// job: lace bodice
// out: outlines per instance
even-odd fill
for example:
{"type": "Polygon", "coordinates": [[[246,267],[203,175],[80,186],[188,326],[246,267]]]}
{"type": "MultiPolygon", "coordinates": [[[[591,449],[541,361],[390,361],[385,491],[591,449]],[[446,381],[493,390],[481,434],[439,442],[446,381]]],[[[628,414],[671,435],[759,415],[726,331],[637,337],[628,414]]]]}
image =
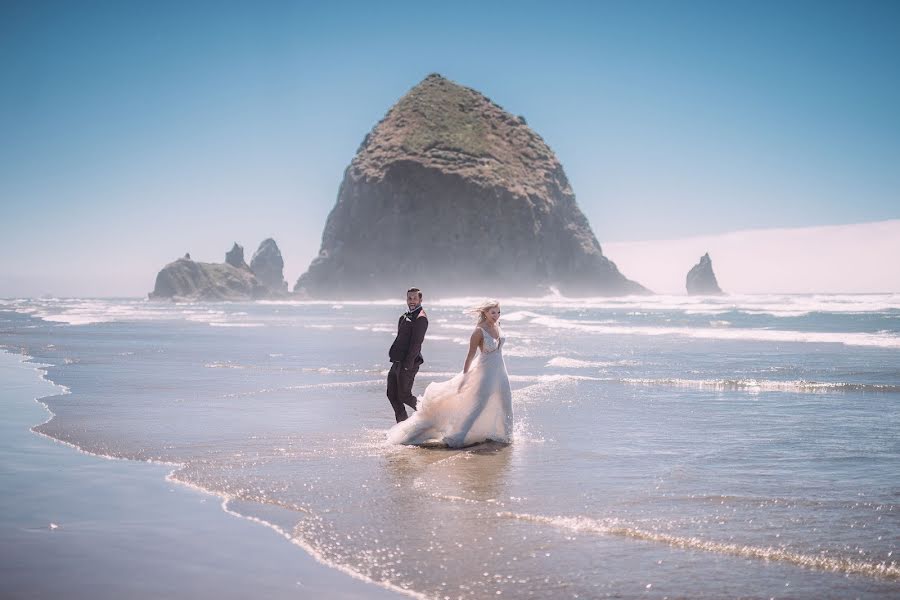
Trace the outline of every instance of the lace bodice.
{"type": "Polygon", "coordinates": [[[479,327],[483,333],[482,352],[486,354],[494,352],[499,349],[505,339],[498,327],[498,331],[500,331],[500,337],[494,339],[491,335],[485,328],[479,327]]]}

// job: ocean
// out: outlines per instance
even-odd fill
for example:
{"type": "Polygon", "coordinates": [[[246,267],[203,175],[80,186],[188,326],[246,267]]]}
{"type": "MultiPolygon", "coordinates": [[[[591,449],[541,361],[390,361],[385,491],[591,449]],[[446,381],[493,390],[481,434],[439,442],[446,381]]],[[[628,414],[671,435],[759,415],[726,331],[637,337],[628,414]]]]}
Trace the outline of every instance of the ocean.
{"type": "MultiPolygon", "coordinates": [[[[0,299],[0,346],[9,353],[26,355],[62,391],[42,399],[54,416],[33,431],[91,454],[167,465],[167,480],[220,496],[224,511],[272,530],[272,545],[292,543],[295,551],[377,587],[419,598],[897,598],[900,592],[900,418],[900,294],[855,295],[654,296],[619,298],[501,298],[506,360],[513,388],[514,440],[510,445],[487,444],[456,450],[388,446],[383,440],[394,419],[385,394],[387,355],[404,298],[366,302],[157,303],[134,299],[0,299]]],[[[479,299],[461,298],[428,302],[430,325],[414,392],[461,370],[472,323],[462,310],[479,299]]]]}

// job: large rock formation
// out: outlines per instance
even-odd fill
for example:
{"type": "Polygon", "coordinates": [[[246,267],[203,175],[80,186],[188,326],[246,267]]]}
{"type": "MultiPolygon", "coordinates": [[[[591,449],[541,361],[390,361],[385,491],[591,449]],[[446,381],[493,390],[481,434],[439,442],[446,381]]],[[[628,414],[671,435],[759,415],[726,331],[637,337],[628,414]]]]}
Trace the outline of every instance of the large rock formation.
{"type": "Polygon", "coordinates": [[[225,253],[225,263],[239,269],[250,270],[250,268],[246,263],[244,257],[244,251],[243,247],[235,242],[231,250],[225,253]]]}
{"type": "Polygon", "coordinates": [[[580,209],[561,165],[546,143],[526,125],[524,118],[513,116],[481,94],[433,73],[407,93],[368,134],[345,173],[335,205],[326,222],[320,252],[295,286],[295,292],[316,297],[397,296],[413,283],[432,295],[465,294],[491,295],[544,294],[552,285],[565,295],[611,295],[647,292],[642,286],[625,278],[605,255],[580,209]]]}
{"type": "Polygon", "coordinates": [[[272,295],[251,271],[244,261],[242,247],[237,244],[226,254],[226,263],[206,263],[193,261],[188,254],[165,266],[157,275],[154,289],[149,295],[149,299],[200,300],[247,300],[264,298],[272,295]]]}
{"type": "Polygon", "coordinates": [[[288,290],[288,285],[283,276],[284,263],[282,255],[274,239],[268,238],[261,243],[251,260],[249,268],[261,283],[273,294],[286,295],[288,290]]]}
{"type": "Polygon", "coordinates": [[[691,268],[686,277],[686,288],[689,295],[721,295],[723,293],[718,284],[712,266],[710,257],[707,252],[700,259],[699,263],[691,268]]]}

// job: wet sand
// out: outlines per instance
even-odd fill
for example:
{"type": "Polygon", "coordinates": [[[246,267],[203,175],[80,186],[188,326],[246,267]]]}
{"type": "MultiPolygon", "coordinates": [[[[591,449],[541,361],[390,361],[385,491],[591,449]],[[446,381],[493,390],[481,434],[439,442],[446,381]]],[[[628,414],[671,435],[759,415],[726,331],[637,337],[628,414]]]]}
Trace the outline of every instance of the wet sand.
{"type": "Polygon", "coordinates": [[[220,498],[165,480],[171,466],[98,458],[29,431],[51,415],[35,398],[59,392],[59,388],[40,378],[40,372],[23,357],[0,351],[0,404],[4,415],[0,427],[0,598],[254,598],[400,598],[406,596],[366,583],[321,564],[274,531],[223,512],[220,498]]]}

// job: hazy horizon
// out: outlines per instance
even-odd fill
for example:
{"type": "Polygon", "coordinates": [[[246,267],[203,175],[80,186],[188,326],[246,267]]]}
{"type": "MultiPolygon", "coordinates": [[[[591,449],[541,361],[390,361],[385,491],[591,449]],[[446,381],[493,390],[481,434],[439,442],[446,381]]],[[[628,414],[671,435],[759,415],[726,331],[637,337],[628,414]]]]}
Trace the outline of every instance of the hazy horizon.
{"type": "MultiPolygon", "coordinates": [[[[880,262],[867,270],[859,267],[870,256],[900,257],[900,219],[876,222],[833,226],[742,230],[711,235],[672,239],[601,243],[604,253],[628,277],[649,288],[656,295],[686,295],[685,278],[688,271],[704,253],[709,252],[719,284],[727,294],[841,294],[900,293],[900,263],[893,261],[880,262]],[[796,278],[796,272],[804,272],[804,278],[796,278]]],[[[143,298],[152,290],[156,270],[147,277],[140,273],[117,279],[116,284],[126,291],[101,294],[55,294],[50,290],[21,294],[6,293],[6,280],[0,284],[0,298],[28,297],[143,298]]],[[[290,288],[309,263],[285,256],[285,275],[290,288]]],[[[224,262],[224,249],[219,257],[192,255],[192,259],[203,262],[224,262]]],[[[23,277],[17,283],[24,289],[38,289],[23,277]]],[[[485,296],[504,297],[503,290],[485,290],[485,296]]],[[[248,261],[254,250],[245,246],[245,257],[248,261]]]]}
{"type": "Polygon", "coordinates": [[[879,222],[798,228],[751,229],[678,239],[603,243],[604,254],[616,263],[622,272],[659,294],[686,294],[685,281],[688,270],[695,265],[703,254],[709,252],[718,282],[724,292],[733,294],[900,293],[900,262],[885,259],[900,256],[900,219],[879,222]]]}
{"type": "MultiPolygon", "coordinates": [[[[512,113],[521,114],[556,153],[603,249],[628,276],[657,291],[673,288],[673,271],[683,278],[697,238],[720,237],[721,250],[709,249],[726,291],[742,290],[736,251],[722,240],[734,232],[843,226],[900,219],[900,7],[897,3],[769,2],[738,6],[705,1],[679,6],[657,1],[628,6],[598,3],[457,5],[451,9],[399,2],[377,7],[358,2],[331,8],[284,1],[222,6],[218,3],[14,2],[0,4],[0,74],[6,82],[0,100],[0,237],[14,253],[0,268],[0,296],[142,297],[152,289],[157,270],[188,251],[198,261],[220,262],[234,241],[243,244],[248,261],[261,240],[273,236],[285,256],[285,278],[291,287],[318,251],[322,231],[345,169],[365,135],[403,94],[432,71],[480,91],[512,113]],[[686,240],[673,246],[658,240],[686,240]]],[[[892,291],[900,291],[896,275],[877,254],[860,254],[872,240],[850,236],[860,247],[845,252],[870,265],[869,281],[885,270],[892,291]]],[[[833,287],[826,273],[797,282],[798,288],[833,287]]]]}

